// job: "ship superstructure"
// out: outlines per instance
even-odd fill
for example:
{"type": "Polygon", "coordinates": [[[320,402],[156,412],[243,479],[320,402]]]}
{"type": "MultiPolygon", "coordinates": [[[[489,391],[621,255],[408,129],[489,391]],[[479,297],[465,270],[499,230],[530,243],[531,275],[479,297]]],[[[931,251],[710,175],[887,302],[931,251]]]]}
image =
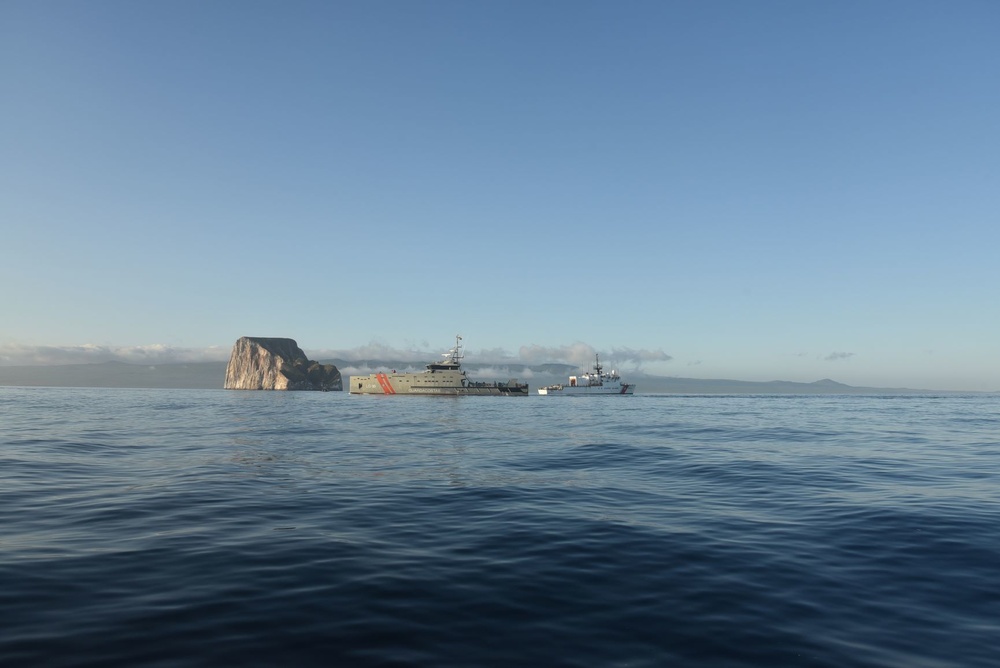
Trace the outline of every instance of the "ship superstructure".
{"type": "Polygon", "coordinates": [[[527,396],[529,391],[528,384],[520,384],[515,378],[505,382],[478,382],[469,379],[465,371],[461,369],[461,361],[464,357],[461,336],[456,336],[456,342],[454,347],[442,355],[444,360],[426,365],[426,370],[422,372],[379,372],[363,376],[351,376],[349,382],[349,390],[351,394],[422,395],[486,395],[527,396]]]}
{"type": "Polygon", "coordinates": [[[571,395],[575,396],[632,395],[635,390],[635,384],[623,383],[618,372],[613,370],[609,373],[604,372],[599,360],[599,355],[595,355],[596,362],[593,371],[577,376],[570,376],[567,384],[550,385],[537,390],[540,395],[571,395]]]}

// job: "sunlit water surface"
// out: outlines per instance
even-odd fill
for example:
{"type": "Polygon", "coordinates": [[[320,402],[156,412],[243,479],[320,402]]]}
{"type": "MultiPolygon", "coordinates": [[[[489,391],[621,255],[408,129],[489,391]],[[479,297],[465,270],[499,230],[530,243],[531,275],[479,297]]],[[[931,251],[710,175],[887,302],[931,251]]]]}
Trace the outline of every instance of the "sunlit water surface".
{"type": "Polygon", "coordinates": [[[335,393],[0,388],[0,665],[700,666],[829,666],[968,667],[1000,665],[1000,398],[996,395],[902,396],[678,396],[502,398],[366,397],[335,393]]]}

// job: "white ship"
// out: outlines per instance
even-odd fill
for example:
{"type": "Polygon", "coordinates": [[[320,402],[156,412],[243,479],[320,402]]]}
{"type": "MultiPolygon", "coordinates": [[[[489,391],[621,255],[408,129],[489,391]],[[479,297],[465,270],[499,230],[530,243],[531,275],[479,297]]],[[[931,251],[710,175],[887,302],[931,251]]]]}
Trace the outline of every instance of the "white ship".
{"type": "Polygon", "coordinates": [[[559,384],[547,386],[537,390],[540,395],[579,395],[586,396],[609,395],[632,395],[635,390],[635,384],[623,383],[618,373],[613,370],[609,373],[604,373],[599,360],[599,355],[595,355],[596,361],[594,372],[590,372],[577,376],[570,376],[568,385],[559,384]]]}

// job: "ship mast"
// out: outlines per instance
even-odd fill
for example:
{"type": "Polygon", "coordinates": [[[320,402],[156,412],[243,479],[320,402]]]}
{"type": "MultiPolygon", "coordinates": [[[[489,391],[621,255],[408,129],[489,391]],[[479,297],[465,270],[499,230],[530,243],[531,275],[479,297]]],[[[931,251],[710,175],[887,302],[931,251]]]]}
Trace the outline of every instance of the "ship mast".
{"type": "Polygon", "coordinates": [[[445,357],[450,357],[450,361],[455,364],[458,364],[460,360],[464,358],[464,354],[462,354],[461,349],[462,348],[461,343],[462,338],[460,335],[456,335],[456,344],[451,350],[443,355],[445,357]]]}

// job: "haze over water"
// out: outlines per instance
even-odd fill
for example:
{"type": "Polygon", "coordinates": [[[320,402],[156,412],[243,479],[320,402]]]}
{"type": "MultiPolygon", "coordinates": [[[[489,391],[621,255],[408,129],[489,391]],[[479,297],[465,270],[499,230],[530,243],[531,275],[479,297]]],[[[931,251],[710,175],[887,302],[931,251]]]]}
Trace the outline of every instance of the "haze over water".
{"type": "Polygon", "coordinates": [[[650,396],[610,399],[365,397],[348,394],[0,387],[0,592],[0,663],[7,665],[257,665],[832,666],[994,666],[1000,637],[1000,398],[994,395],[898,396],[650,396]]]}

